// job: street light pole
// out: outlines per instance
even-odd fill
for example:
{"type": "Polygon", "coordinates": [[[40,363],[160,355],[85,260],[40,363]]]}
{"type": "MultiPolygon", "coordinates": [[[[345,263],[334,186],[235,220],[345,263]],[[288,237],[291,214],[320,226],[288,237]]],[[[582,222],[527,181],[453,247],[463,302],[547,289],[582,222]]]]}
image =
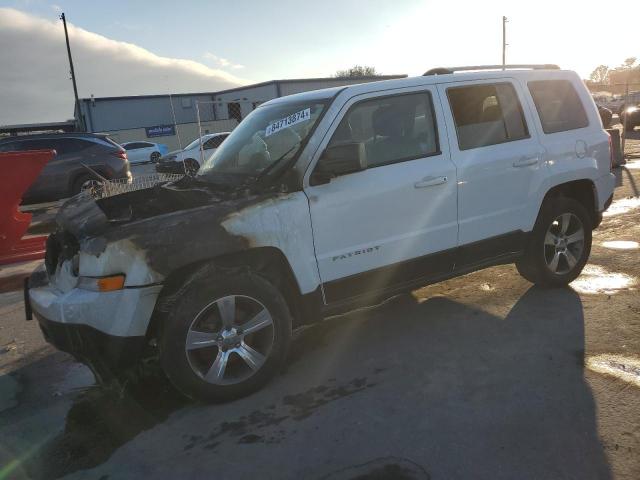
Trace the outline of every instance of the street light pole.
{"type": "Polygon", "coordinates": [[[75,110],[78,115],[78,123],[81,129],[81,130],[85,130],[82,116],[82,112],[80,110],[80,106],[75,75],[68,33],[65,14],[61,12],[60,18],[63,23],[67,50],[70,69],[71,78],[73,86],[74,91],[75,105],[75,110]]]}
{"type": "Polygon", "coordinates": [[[506,45],[507,47],[506,38],[506,25],[507,21],[508,21],[506,16],[503,16],[502,19],[502,62],[503,70],[505,69],[506,61],[506,45]]]}

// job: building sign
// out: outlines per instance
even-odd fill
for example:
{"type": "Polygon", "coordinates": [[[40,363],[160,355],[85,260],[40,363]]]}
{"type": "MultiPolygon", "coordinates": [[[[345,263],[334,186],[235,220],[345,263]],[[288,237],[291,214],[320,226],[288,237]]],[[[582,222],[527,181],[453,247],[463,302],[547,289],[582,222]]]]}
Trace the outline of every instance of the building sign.
{"type": "Polygon", "coordinates": [[[159,137],[164,136],[175,136],[175,129],[174,125],[158,125],[160,126],[146,127],[145,129],[147,138],[159,137]]]}

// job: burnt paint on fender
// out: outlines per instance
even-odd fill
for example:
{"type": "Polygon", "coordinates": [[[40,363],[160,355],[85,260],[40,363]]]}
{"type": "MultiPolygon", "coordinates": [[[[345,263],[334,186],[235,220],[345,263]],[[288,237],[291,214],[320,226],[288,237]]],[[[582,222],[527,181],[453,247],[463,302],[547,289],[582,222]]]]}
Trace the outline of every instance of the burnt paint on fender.
{"type": "Polygon", "coordinates": [[[221,195],[198,189],[185,190],[162,187],[136,191],[96,201],[75,197],[64,205],[57,219],[60,228],[73,234],[79,241],[82,250],[93,255],[100,255],[109,243],[124,239],[128,239],[145,254],[149,267],[166,277],[177,268],[225,254],[239,252],[250,248],[252,239],[229,233],[222,225],[227,217],[248,207],[256,205],[282,195],[270,192],[258,195],[221,195]]]}

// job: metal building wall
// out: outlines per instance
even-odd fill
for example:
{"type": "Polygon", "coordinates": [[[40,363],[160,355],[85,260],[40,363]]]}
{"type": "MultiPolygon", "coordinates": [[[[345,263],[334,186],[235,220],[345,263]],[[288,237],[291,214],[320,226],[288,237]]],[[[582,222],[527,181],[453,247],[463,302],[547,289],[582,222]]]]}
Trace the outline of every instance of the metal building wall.
{"type": "MultiPolygon", "coordinates": [[[[172,96],[154,96],[101,98],[93,100],[87,99],[81,99],[81,108],[88,130],[94,132],[142,128],[160,125],[170,125],[174,123],[171,107],[172,101],[175,114],[175,123],[179,124],[196,122],[196,114],[195,101],[210,102],[212,98],[210,94],[184,96],[180,95],[172,96]]],[[[201,118],[206,121],[213,120],[213,107],[200,109],[201,118]]]]}

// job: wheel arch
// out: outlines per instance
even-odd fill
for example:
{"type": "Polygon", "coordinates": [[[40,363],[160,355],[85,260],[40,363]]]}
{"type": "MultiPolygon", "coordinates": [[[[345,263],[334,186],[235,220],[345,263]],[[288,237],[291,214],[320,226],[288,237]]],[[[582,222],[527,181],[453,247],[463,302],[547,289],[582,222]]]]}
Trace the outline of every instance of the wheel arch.
{"type": "MultiPolygon", "coordinates": [[[[88,176],[94,176],[91,172],[83,168],[82,170],[78,170],[73,172],[69,177],[67,188],[69,193],[73,194],[73,190],[75,185],[77,181],[83,177],[88,176]]],[[[109,175],[105,172],[99,167],[91,167],[94,171],[103,177],[109,179],[109,175]]]]}
{"type": "Polygon", "coordinates": [[[224,254],[182,266],[171,273],[165,280],[147,330],[147,339],[156,338],[160,334],[163,322],[174,301],[191,282],[209,275],[223,274],[244,269],[249,269],[264,277],[276,287],[283,295],[294,321],[294,327],[302,323],[301,316],[309,311],[305,306],[304,297],[290,264],[282,251],[275,247],[255,247],[243,251],[224,254]]]}
{"type": "Polygon", "coordinates": [[[593,181],[589,179],[580,179],[559,184],[552,187],[548,190],[543,199],[539,211],[541,210],[543,205],[550,199],[559,197],[570,198],[574,199],[582,204],[590,215],[592,221],[592,225],[595,230],[599,224],[602,217],[598,214],[596,187],[593,181]]]}

